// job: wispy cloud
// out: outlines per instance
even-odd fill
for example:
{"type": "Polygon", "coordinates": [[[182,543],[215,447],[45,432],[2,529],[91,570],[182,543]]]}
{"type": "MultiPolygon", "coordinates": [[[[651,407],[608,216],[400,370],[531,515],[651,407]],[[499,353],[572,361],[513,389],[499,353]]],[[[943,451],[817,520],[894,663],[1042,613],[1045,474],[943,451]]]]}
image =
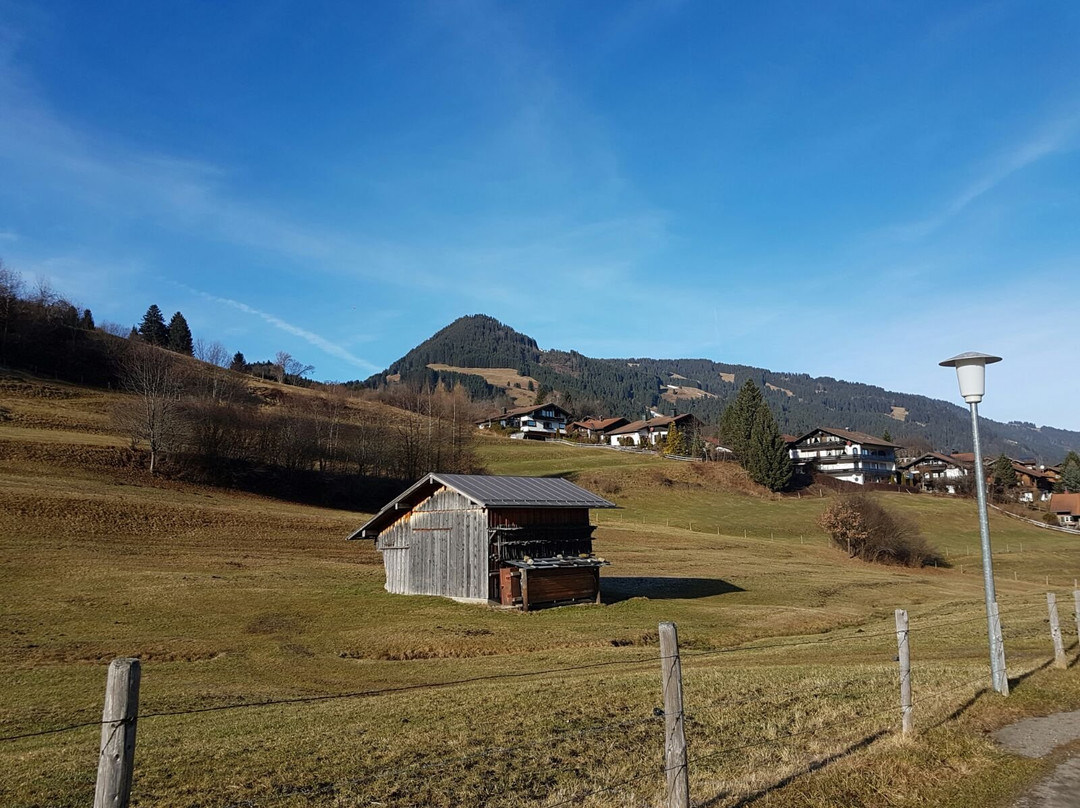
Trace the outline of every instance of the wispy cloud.
{"type": "Polygon", "coordinates": [[[370,372],[377,372],[379,368],[367,360],[356,356],[340,345],[330,341],[320,335],[296,325],[274,315],[233,299],[220,297],[189,287],[183,287],[207,300],[233,308],[242,312],[256,316],[278,329],[304,340],[327,354],[370,372]]]}
{"type": "Polygon", "coordinates": [[[892,234],[904,240],[915,240],[931,235],[963,212],[976,201],[992,191],[1013,175],[1048,157],[1066,150],[1072,146],[1080,126],[1080,113],[1073,113],[1056,118],[1045,124],[1037,131],[997,155],[982,172],[979,176],[954,196],[933,216],[892,228],[892,234]]]}
{"type": "Polygon", "coordinates": [[[16,232],[8,230],[9,231],[0,231],[0,241],[14,242],[19,240],[19,236],[16,232]]]}

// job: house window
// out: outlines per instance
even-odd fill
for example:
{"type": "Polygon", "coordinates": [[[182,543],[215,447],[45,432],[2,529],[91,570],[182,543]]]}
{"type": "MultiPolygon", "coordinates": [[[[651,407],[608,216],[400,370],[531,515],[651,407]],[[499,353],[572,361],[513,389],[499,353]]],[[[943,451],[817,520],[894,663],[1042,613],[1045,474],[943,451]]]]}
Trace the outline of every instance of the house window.
{"type": "Polygon", "coordinates": [[[528,420],[524,422],[525,426],[531,427],[535,427],[537,426],[537,422],[533,420],[528,420]]]}

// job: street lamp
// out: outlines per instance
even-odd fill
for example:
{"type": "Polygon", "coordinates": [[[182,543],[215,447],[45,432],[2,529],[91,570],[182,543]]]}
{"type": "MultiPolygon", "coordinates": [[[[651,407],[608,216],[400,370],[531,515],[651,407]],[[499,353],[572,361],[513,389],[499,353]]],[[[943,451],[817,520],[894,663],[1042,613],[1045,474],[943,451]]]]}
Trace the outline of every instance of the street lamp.
{"type": "Polygon", "coordinates": [[[978,404],[982,399],[985,392],[985,365],[1001,361],[1001,357],[972,352],[967,352],[941,362],[940,366],[956,368],[961,395],[970,406],[974,449],[975,478],[978,503],[984,588],[993,686],[996,692],[1008,695],[1008,685],[993,574],[987,507],[986,484],[978,425],[978,404]]]}

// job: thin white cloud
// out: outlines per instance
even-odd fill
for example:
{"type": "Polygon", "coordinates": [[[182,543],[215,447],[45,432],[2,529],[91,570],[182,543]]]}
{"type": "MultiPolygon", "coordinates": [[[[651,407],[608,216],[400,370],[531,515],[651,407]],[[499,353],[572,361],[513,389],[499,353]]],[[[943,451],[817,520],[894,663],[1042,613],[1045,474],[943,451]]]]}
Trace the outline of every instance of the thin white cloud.
{"type": "Polygon", "coordinates": [[[207,300],[234,308],[245,313],[256,316],[278,329],[304,340],[328,354],[369,372],[376,372],[380,369],[370,362],[354,355],[343,347],[315,333],[239,301],[228,298],[219,297],[190,287],[183,287],[207,300]]]}
{"type": "Polygon", "coordinates": [[[892,229],[893,234],[907,240],[916,240],[932,234],[964,211],[975,202],[992,191],[1011,176],[1048,157],[1070,148],[1080,127],[1080,113],[1074,113],[1053,120],[1028,137],[999,154],[984,171],[981,175],[956,194],[937,214],[922,220],[901,225],[892,229]]]}

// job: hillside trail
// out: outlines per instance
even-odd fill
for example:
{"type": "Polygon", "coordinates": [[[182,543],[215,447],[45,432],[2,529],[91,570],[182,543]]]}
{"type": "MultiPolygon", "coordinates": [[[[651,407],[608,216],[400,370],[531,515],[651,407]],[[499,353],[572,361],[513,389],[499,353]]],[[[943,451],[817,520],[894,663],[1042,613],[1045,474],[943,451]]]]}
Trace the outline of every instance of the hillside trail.
{"type": "Polygon", "coordinates": [[[1071,746],[1071,755],[1013,803],[1012,808],[1080,808],[1080,746],[1076,743],[1080,738],[1080,710],[1053,714],[1045,717],[1025,719],[1003,728],[994,733],[995,738],[1001,746],[1013,753],[1033,758],[1041,758],[1066,745],[1071,746]]]}

